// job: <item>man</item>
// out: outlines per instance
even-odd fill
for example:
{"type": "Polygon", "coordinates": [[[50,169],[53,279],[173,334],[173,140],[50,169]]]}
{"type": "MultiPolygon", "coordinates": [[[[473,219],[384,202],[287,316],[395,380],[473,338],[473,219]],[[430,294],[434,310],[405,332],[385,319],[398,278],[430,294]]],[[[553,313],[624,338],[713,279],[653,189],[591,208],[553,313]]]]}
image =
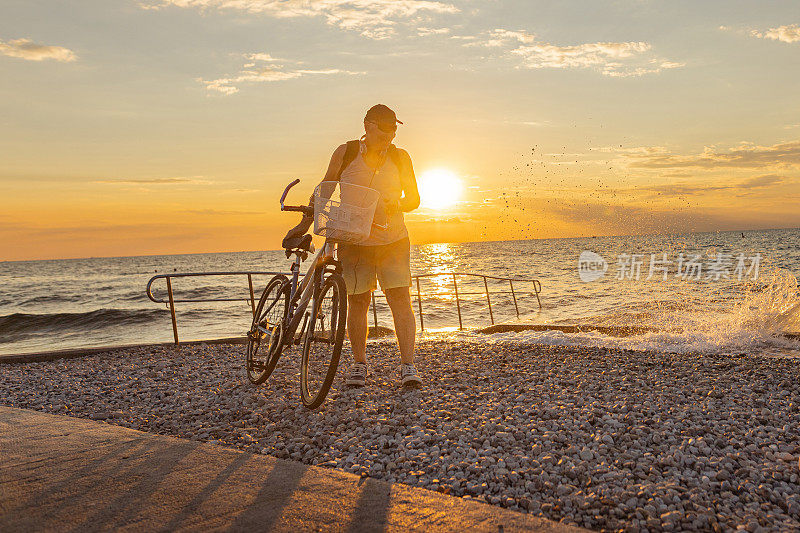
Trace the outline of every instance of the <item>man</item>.
{"type": "MultiPolygon", "coordinates": [[[[381,195],[375,218],[376,225],[367,240],[357,245],[340,243],[337,251],[348,293],[347,328],[354,359],[346,381],[347,386],[360,387],[365,385],[368,374],[366,360],[367,317],[372,291],[376,289],[378,280],[392,312],[401,358],[400,376],[402,387],[419,387],[422,383],[414,365],[414,353],[416,326],[409,293],[411,283],[410,264],[410,244],[403,214],[419,207],[420,199],[411,160],[407,152],[392,145],[399,122],[394,111],[379,103],[368,110],[364,119],[365,134],[357,141],[351,141],[338,147],[333,154],[323,181],[340,181],[376,189],[381,195]]],[[[305,220],[291,230],[287,237],[301,235],[310,227],[311,219],[305,220]]]]}

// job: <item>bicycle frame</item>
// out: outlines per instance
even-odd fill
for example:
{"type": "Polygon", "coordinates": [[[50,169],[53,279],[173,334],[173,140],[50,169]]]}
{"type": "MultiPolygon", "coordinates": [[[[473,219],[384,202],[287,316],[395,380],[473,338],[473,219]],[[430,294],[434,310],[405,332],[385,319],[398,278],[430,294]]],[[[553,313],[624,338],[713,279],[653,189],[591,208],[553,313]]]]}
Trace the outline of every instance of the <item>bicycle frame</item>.
{"type": "MultiPolygon", "coordinates": [[[[300,280],[300,272],[301,254],[297,253],[291,267],[292,277],[290,281],[290,288],[289,305],[284,322],[284,344],[296,342],[295,335],[301,320],[304,320],[301,330],[300,339],[306,326],[308,315],[306,311],[310,302],[313,310],[315,297],[321,289],[326,266],[331,263],[325,260],[329,257],[333,257],[334,245],[326,240],[324,244],[314,257],[305,275],[300,280]]],[[[333,264],[338,268],[338,263],[333,259],[333,264]]]]}

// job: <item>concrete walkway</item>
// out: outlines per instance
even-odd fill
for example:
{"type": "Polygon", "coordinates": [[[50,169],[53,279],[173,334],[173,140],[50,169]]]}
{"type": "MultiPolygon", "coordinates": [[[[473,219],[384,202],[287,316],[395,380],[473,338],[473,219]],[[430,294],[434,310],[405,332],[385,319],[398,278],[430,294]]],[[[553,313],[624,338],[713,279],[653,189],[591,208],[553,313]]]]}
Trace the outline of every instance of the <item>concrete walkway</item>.
{"type": "Polygon", "coordinates": [[[97,422],[0,406],[0,531],[87,531],[104,530],[349,531],[483,531],[494,532],[527,531],[556,532],[581,531],[543,519],[399,484],[393,484],[331,470],[172,437],[155,435],[97,422]]]}

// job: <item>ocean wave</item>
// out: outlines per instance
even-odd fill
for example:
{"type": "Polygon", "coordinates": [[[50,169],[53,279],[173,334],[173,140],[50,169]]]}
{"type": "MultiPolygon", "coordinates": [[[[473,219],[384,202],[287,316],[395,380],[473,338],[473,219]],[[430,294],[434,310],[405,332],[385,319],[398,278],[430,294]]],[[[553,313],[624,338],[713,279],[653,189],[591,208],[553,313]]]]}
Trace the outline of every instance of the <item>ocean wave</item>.
{"type": "MultiPolygon", "coordinates": [[[[59,303],[73,303],[82,301],[86,298],[86,294],[75,294],[65,295],[50,294],[44,295],[35,296],[15,302],[21,306],[30,305],[52,304],[59,303]]],[[[0,302],[1,305],[4,302],[0,302]]]]}
{"type": "Polygon", "coordinates": [[[0,317],[0,343],[12,342],[38,334],[82,330],[96,330],[104,328],[119,326],[131,326],[149,323],[155,320],[163,320],[169,312],[163,309],[148,309],[134,310],[112,309],[99,309],[87,312],[40,314],[16,313],[0,317]]]}

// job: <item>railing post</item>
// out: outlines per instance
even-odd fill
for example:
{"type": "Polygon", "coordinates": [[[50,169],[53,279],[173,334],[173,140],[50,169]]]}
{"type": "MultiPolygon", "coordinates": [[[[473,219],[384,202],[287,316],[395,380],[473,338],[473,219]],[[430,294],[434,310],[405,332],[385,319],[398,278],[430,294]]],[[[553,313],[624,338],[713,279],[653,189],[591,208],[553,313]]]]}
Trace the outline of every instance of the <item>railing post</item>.
{"type": "Polygon", "coordinates": [[[541,285],[539,281],[537,280],[533,280],[533,283],[535,294],[537,298],[539,309],[542,307],[541,302],[539,297],[539,293],[541,289],[541,285]]]}
{"type": "Polygon", "coordinates": [[[172,287],[171,286],[171,280],[169,276],[167,276],[166,279],[171,316],[174,338],[174,342],[176,346],[179,346],[179,341],[177,327],[175,309],[172,287]]]}
{"type": "Polygon", "coordinates": [[[510,287],[512,296],[514,303],[517,318],[519,318],[519,314],[517,302],[513,286],[513,280],[509,279],[510,287]]]}
{"type": "Polygon", "coordinates": [[[483,276],[488,306],[490,314],[490,317],[492,325],[494,325],[493,313],[488,289],[488,285],[486,276],[483,276]]]}
{"type": "Polygon", "coordinates": [[[422,304],[420,286],[420,280],[418,276],[416,279],[417,293],[418,305],[420,322],[421,330],[424,331],[424,324],[423,317],[422,304]]]}
{"type": "Polygon", "coordinates": [[[453,273],[454,286],[456,298],[458,315],[459,321],[459,330],[463,330],[462,316],[461,313],[459,295],[457,286],[456,275],[457,274],[453,273]]]}
{"type": "Polygon", "coordinates": [[[373,310],[374,328],[376,329],[376,333],[377,333],[378,325],[377,312],[375,302],[376,304],[374,292],[373,290],[371,293],[372,306],[373,310]]]}
{"type": "Polygon", "coordinates": [[[247,275],[248,279],[250,295],[250,300],[252,311],[253,317],[255,318],[256,311],[255,308],[254,297],[254,293],[252,280],[252,276],[249,272],[247,275]]]}

